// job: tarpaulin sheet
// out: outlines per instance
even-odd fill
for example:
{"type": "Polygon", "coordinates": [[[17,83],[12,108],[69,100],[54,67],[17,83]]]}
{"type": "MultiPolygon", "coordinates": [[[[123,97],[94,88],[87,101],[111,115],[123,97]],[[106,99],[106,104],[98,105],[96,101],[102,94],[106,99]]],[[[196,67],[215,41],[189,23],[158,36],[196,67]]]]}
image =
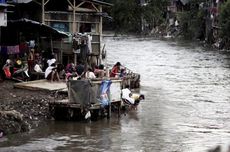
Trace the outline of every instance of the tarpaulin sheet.
{"type": "Polygon", "coordinates": [[[78,103],[82,105],[82,106],[86,106],[92,104],[90,103],[95,103],[97,102],[97,98],[99,95],[99,89],[98,89],[100,86],[96,84],[91,84],[89,80],[70,80],[69,82],[68,80],[69,96],[69,101],[72,103],[78,103]]]}
{"type": "Polygon", "coordinates": [[[109,105],[110,91],[111,80],[104,80],[100,83],[92,83],[88,80],[70,80],[69,82],[68,80],[69,97],[69,101],[72,103],[78,103],[82,106],[86,106],[90,105],[94,103],[99,103],[103,106],[109,105]]]}
{"type": "Polygon", "coordinates": [[[102,106],[102,107],[106,106],[110,104],[110,87],[112,83],[111,80],[103,80],[100,87],[100,94],[99,92],[100,96],[100,103],[102,106]]]}

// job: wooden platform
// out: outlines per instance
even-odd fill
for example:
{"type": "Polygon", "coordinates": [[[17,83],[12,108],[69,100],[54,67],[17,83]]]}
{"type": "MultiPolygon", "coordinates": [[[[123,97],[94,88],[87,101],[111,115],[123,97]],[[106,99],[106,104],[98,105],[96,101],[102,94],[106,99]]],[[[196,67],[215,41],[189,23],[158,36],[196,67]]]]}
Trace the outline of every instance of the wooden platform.
{"type": "Polygon", "coordinates": [[[58,100],[51,102],[49,102],[49,108],[51,116],[56,120],[84,120],[85,115],[89,110],[91,113],[91,120],[96,120],[105,117],[110,118],[111,116],[111,106],[116,107],[115,109],[116,109],[117,116],[120,117],[121,111],[121,101],[112,101],[110,105],[108,107],[104,108],[101,107],[99,103],[93,104],[92,103],[90,107],[86,107],[84,108],[78,103],[70,103],[68,99],[64,99],[62,100],[58,100]],[[106,114],[104,113],[105,111],[106,113],[106,114]]]}
{"type": "Polygon", "coordinates": [[[47,79],[43,79],[41,80],[30,81],[26,82],[16,83],[15,82],[14,87],[17,88],[31,90],[35,90],[40,91],[44,90],[45,91],[53,91],[62,90],[66,89],[67,91],[67,87],[66,82],[62,81],[64,82],[54,82],[50,83],[52,82],[45,80],[47,79]]]}

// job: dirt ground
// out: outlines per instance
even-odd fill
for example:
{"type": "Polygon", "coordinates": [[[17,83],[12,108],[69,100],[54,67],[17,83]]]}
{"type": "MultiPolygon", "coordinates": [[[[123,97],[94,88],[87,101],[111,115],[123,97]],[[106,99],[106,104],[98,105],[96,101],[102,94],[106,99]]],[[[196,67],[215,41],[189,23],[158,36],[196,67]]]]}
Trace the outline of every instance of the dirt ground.
{"type": "Polygon", "coordinates": [[[21,89],[17,89],[13,87],[14,83],[16,83],[16,82],[8,80],[7,80],[0,82],[0,132],[2,132],[5,134],[17,133],[20,132],[27,131],[31,128],[33,128],[40,122],[44,120],[51,119],[50,115],[49,114],[49,108],[48,101],[53,100],[54,100],[54,93],[38,91],[32,91],[21,89]]]}

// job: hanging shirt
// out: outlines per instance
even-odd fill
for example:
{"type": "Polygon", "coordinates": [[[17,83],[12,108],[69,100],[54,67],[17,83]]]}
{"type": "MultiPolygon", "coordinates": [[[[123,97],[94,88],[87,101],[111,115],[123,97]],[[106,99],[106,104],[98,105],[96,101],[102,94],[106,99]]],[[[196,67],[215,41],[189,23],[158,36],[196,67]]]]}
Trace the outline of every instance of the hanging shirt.
{"type": "Polygon", "coordinates": [[[92,36],[88,35],[88,41],[87,42],[89,53],[92,53],[92,47],[91,43],[92,39],[92,36]]]}

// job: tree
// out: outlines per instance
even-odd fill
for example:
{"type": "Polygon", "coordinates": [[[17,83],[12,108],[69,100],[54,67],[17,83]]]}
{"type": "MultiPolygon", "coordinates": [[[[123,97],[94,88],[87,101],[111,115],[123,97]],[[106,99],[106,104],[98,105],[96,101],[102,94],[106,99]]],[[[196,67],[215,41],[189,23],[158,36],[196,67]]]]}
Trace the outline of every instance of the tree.
{"type": "Polygon", "coordinates": [[[223,39],[224,38],[227,42],[228,44],[230,40],[230,29],[229,31],[230,27],[230,0],[229,0],[223,4],[221,8],[220,15],[220,19],[221,33],[220,33],[223,39]]]}
{"type": "MultiPolygon", "coordinates": [[[[146,22],[146,23],[150,25],[150,28],[154,27],[157,25],[161,24],[164,20],[164,15],[167,9],[168,1],[169,0],[160,0],[162,1],[156,0],[148,0],[148,4],[143,6],[140,4],[140,0],[112,0],[109,2],[114,4],[112,8],[111,15],[113,18],[115,30],[119,32],[131,32],[140,33],[142,29],[142,24],[143,18],[146,22]]],[[[108,2],[110,0],[104,0],[108,2]]]]}
{"type": "Polygon", "coordinates": [[[159,25],[165,21],[165,16],[167,9],[168,4],[168,0],[161,0],[159,3],[159,0],[150,0],[146,6],[143,6],[142,11],[143,9],[142,13],[143,11],[143,16],[146,21],[150,26],[150,28],[151,28],[155,27],[159,25]]]}
{"type": "Polygon", "coordinates": [[[116,31],[129,32],[138,32],[140,29],[140,8],[137,2],[138,1],[132,0],[117,0],[114,4],[114,5],[112,9],[112,16],[114,20],[115,28],[116,31]]]}
{"type": "Polygon", "coordinates": [[[180,23],[181,28],[181,32],[184,38],[188,39],[192,39],[194,38],[203,40],[205,37],[205,30],[206,26],[205,24],[206,12],[205,8],[200,8],[199,4],[200,4],[205,1],[203,0],[192,0],[187,4],[187,11],[184,11],[178,14],[178,16],[180,23]]]}

